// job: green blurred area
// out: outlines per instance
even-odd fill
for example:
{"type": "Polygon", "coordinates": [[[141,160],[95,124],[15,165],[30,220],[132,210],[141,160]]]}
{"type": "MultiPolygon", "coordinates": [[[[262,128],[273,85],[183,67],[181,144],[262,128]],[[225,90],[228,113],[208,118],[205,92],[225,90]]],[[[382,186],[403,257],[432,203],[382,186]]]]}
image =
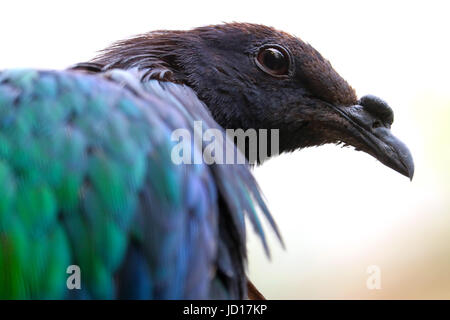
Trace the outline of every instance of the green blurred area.
{"type": "MultiPolygon", "coordinates": [[[[422,94],[416,98],[412,108],[416,125],[426,141],[425,148],[426,161],[430,168],[434,173],[443,187],[450,187],[450,93],[442,93],[436,92],[434,93],[430,91],[422,94]]],[[[446,188],[447,192],[450,190],[446,188]]]]}

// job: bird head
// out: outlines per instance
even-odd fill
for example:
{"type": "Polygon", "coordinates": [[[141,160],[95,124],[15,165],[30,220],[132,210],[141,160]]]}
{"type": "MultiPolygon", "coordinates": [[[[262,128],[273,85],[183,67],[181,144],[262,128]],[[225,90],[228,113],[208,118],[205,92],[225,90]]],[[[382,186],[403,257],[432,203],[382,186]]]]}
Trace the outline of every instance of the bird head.
{"type": "Polygon", "coordinates": [[[279,152],[287,152],[307,147],[332,143],[348,145],[371,155],[389,167],[412,179],[414,168],[412,157],[407,147],[390,132],[394,117],[392,109],[380,98],[368,95],[358,99],[353,89],[313,47],[298,38],[272,28],[261,25],[238,23],[199,27],[189,31],[156,31],[118,42],[105,50],[92,62],[103,70],[115,68],[137,68],[143,71],[142,80],[157,79],[185,84],[192,88],[208,107],[215,120],[224,128],[239,129],[279,129],[279,152]]]}

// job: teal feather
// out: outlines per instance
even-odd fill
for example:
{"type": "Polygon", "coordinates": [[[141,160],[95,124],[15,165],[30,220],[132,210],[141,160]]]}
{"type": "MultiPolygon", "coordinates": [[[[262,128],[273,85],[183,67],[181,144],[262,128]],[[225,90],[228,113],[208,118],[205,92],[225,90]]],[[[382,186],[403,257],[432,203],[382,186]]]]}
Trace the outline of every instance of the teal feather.
{"type": "MultiPolygon", "coordinates": [[[[156,298],[160,299],[228,297],[241,298],[245,296],[245,218],[246,214],[266,247],[266,241],[257,213],[261,210],[277,233],[276,227],[246,165],[176,165],[171,160],[171,151],[176,143],[170,139],[172,131],[181,127],[192,131],[193,120],[203,120],[206,127],[221,129],[192,90],[185,86],[152,80],[142,85],[133,73],[118,70],[99,76],[67,71],[40,71],[23,69],[0,71],[0,298],[25,299],[93,298],[98,299],[123,298],[156,298]],[[80,266],[82,277],[81,292],[70,291],[66,285],[66,268],[73,264],[80,266]],[[125,279],[139,283],[125,285],[125,279]]],[[[203,146],[191,145],[193,152],[201,155],[203,146]]]]}

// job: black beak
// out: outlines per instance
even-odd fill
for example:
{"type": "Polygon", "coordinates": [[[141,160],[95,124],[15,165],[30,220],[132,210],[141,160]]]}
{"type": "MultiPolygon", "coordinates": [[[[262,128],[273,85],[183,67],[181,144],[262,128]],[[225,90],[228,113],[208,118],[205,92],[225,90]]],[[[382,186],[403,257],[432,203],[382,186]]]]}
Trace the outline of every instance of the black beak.
{"type": "Polygon", "coordinates": [[[414,173],[414,164],[412,156],[405,144],[393,135],[390,129],[393,122],[393,111],[384,101],[374,96],[369,95],[361,98],[357,105],[343,108],[335,106],[335,110],[350,123],[350,133],[352,137],[348,143],[353,145],[357,148],[370,154],[387,166],[400,173],[408,177],[412,180],[414,173]]]}

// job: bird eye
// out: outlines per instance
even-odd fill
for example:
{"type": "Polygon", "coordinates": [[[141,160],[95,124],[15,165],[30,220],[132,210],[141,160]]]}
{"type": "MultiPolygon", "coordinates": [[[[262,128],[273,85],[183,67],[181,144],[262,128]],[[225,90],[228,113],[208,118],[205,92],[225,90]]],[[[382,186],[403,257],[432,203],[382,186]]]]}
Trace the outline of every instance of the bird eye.
{"type": "Polygon", "coordinates": [[[256,63],[260,69],[269,74],[277,77],[287,75],[289,70],[289,57],[287,53],[283,48],[279,47],[266,47],[261,49],[257,55],[256,59],[256,63]]]}

